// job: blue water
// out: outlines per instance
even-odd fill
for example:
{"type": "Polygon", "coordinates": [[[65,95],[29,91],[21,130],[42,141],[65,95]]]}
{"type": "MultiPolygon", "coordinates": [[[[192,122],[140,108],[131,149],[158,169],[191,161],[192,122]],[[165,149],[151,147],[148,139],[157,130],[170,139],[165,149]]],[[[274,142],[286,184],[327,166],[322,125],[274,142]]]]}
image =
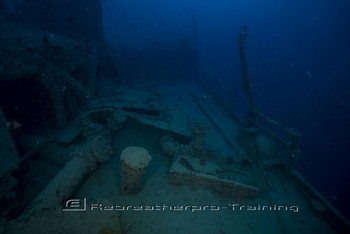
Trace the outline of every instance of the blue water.
{"type": "Polygon", "coordinates": [[[242,25],[248,25],[248,34],[246,45],[249,73],[256,105],[259,110],[302,134],[301,155],[296,166],[306,178],[348,217],[350,218],[348,197],[350,197],[348,182],[350,178],[349,168],[350,162],[349,125],[350,86],[350,2],[345,0],[310,0],[306,1],[284,0],[267,0],[263,1],[253,0],[222,0],[218,1],[202,0],[150,0],[146,1],[140,0],[105,0],[104,5],[104,30],[106,39],[112,46],[122,45],[140,49],[154,42],[168,45],[184,38],[195,39],[191,12],[194,12],[198,37],[199,77],[204,83],[215,82],[219,90],[211,90],[213,94],[219,97],[241,116],[245,115],[246,100],[241,89],[241,74],[239,62],[237,36],[242,25]],[[233,103],[228,100],[230,90],[233,90],[233,103]]]}

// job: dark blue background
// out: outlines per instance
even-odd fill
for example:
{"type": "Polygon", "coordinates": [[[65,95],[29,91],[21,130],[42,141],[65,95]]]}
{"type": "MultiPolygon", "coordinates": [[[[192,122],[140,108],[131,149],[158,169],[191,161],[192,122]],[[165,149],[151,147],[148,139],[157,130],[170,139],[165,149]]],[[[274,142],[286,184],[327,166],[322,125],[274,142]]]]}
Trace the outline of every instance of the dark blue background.
{"type": "Polygon", "coordinates": [[[350,216],[347,212],[349,192],[350,170],[349,114],[350,98],[350,3],[346,0],[267,0],[263,1],[257,0],[151,0],[147,1],[141,0],[104,0],[104,27],[106,39],[113,45],[125,45],[140,49],[155,40],[170,44],[181,38],[194,36],[190,8],[195,12],[198,34],[200,70],[201,78],[205,80],[214,80],[220,84],[222,97],[227,99],[226,93],[232,88],[235,94],[233,108],[243,116],[246,102],[241,89],[241,76],[239,64],[237,36],[242,25],[248,25],[248,36],[246,45],[249,70],[258,109],[287,126],[295,129],[302,134],[301,154],[297,167],[305,177],[348,217],[350,216]]]}

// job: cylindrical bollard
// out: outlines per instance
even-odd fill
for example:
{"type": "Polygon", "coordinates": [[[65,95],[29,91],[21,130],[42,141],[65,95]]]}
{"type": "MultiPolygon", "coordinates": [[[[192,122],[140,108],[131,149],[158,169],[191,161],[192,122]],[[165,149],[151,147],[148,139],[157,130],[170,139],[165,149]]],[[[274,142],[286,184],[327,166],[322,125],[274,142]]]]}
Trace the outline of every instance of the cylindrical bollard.
{"type": "Polygon", "coordinates": [[[168,136],[165,136],[161,138],[160,143],[162,149],[164,154],[168,155],[169,156],[173,157],[175,156],[177,152],[179,147],[172,137],[168,136]]]}
{"type": "Polygon", "coordinates": [[[119,190],[122,195],[126,195],[136,193],[141,190],[144,175],[147,167],[149,163],[152,158],[148,151],[141,147],[126,147],[122,152],[120,157],[121,161],[121,179],[120,183],[119,190]]]}

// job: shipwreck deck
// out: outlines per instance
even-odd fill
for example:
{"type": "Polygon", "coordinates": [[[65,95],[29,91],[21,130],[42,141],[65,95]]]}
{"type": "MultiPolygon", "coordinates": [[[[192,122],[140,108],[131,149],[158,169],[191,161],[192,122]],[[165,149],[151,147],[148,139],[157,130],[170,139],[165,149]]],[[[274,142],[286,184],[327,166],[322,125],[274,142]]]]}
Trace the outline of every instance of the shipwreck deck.
{"type": "MultiPolygon", "coordinates": [[[[183,86],[179,84],[159,87],[156,91],[138,91],[123,87],[117,87],[106,96],[92,101],[86,108],[80,118],[89,117],[100,124],[108,126],[112,134],[111,146],[113,153],[109,160],[99,164],[96,170],[90,173],[69,198],[86,198],[86,211],[72,212],[62,211],[61,205],[33,212],[29,211],[30,216],[24,214],[19,219],[6,223],[4,231],[11,233],[18,233],[24,230],[28,233],[131,233],[319,233],[336,233],[348,228],[335,210],[298,176],[280,157],[279,152],[269,151],[271,155],[252,155],[255,151],[247,152],[237,138],[242,132],[242,124],[236,120],[209,95],[197,86],[183,86]],[[148,150],[152,156],[152,160],[147,170],[142,190],[135,195],[123,196],[118,191],[120,176],[120,153],[128,146],[139,146],[148,150]],[[205,124],[207,131],[203,137],[204,145],[193,149],[193,127],[195,123],[205,124]],[[116,110],[122,110],[127,120],[119,127],[112,124],[110,118],[116,110]],[[162,149],[161,140],[164,136],[171,137],[177,147],[174,151],[162,149]],[[278,163],[264,164],[264,160],[272,160],[278,163]]],[[[75,136],[59,135],[60,144],[46,146],[43,158],[58,157],[60,151],[66,151],[70,144],[76,144],[75,136]]]]}

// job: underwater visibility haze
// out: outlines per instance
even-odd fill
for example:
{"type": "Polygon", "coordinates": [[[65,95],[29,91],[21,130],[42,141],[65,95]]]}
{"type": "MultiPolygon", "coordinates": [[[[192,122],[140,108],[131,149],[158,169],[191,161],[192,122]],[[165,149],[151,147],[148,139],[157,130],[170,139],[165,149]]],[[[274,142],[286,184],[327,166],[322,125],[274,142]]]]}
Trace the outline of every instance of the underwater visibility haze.
{"type": "Polygon", "coordinates": [[[21,0],[0,0],[0,162],[0,208],[0,233],[14,233],[24,228],[29,234],[37,226],[52,222],[51,231],[86,231],[92,233],[155,233],[231,233],[235,230],[241,233],[303,233],[307,232],[342,233],[349,230],[350,132],[350,1],[311,0],[307,1],[278,0],[79,0],[73,1],[21,0]],[[223,210],[217,217],[204,208],[210,200],[221,208],[228,202],[226,209],[245,211],[227,214],[223,210]],[[116,212],[81,216],[69,211],[70,202],[77,206],[72,208],[106,211],[106,207],[116,212]],[[162,212],[145,212],[148,204],[163,203],[162,212]],[[132,202],[134,211],[117,209],[132,202]],[[75,221],[86,224],[84,229],[70,225],[75,221]],[[186,213],[180,202],[185,202],[192,210],[186,213]],[[183,209],[181,215],[174,214],[177,205],[183,209]],[[234,230],[231,220],[241,220],[234,230]],[[203,213],[195,213],[192,204],[203,213]],[[280,226],[274,230],[274,222],[280,226]]]}
{"type": "MultiPolygon", "coordinates": [[[[200,79],[204,82],[214,81],[219,83],[220,91],[211,86],[213,94],[222,98],[224,103],[231,104],[228,93],[233,89],[238,91],[241,85],[237,40],[239,30],[242,25],[248,25],[247,52],[249,71],[252,82],[252,88],[257,104],[258,109],[267,113],[286,125],[295,129],[302,134],[301,153],[297,168],[321,191],[349,217],[349,189],[346,185],[350,178],[348,167],[350,163],[349,154],[349,104],[350,98],[348,91],[350,84],[350,17],[348,13],[350,5],[347,1],[292,1],[288,0],[278,1],[273,0],[263,1],[251,0],[225,1],[155,1],[105,1],[104,22],[106,40],[113,45],[126,45],[137,48],[153,42],[168,44],[185,37],[195,39],[191,15],[195,13],[198,37],[198,54],[200,79]]],[[[236,94],[233,109],[243,115],[246,103],[244,97],[236,94]]]]}

